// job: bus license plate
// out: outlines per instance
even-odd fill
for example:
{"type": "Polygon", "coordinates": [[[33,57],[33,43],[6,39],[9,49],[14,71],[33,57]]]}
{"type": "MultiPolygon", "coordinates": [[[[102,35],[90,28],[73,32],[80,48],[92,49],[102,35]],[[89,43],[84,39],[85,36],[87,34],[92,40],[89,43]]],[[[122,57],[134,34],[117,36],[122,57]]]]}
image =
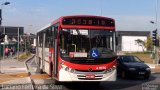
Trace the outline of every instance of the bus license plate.
{"type": "Polygon", "coordinates": [[[95,75],[93,74],[89,74],[85,75],[87,77],[85,78],[91,79],[95,78],[95,75]]]}
{"type": "Polygon", "coordinates": [[[145,74],[145,72],[139,72],[140,76],[141,75],[145,74]]]}

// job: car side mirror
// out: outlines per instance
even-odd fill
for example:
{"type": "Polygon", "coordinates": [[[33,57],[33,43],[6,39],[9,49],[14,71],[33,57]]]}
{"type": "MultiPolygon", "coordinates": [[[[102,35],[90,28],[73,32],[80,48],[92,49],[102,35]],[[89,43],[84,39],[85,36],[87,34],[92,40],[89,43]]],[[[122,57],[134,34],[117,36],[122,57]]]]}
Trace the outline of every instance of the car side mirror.
{"type": "Polygon", "coordinates": [[[144,61],[142,61],[140,62],[144,63],[144,61]]]}

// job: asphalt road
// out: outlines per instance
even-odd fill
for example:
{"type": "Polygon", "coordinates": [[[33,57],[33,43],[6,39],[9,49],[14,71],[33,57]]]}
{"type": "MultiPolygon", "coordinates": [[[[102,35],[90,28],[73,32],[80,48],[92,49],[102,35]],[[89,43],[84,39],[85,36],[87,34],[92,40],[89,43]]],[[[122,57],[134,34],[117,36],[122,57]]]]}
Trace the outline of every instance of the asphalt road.
{"type": "MultiPolygon", "coordinates": [[[[59,85],[55,85],[53,84],[53,80],[49,79],[38,80],[37,82],[35,79],[35,85],[44,84],[44,85],[53,86],[51,87],[46,87],[47,89],[62,90],[83,90],[81,89],[86,90],[116,90],[114,89],[123,90],[160,90],[160,73],[152,73],[150,78],[147,80],[146,80],[139,78],[132,79],[132,78],[125,79],[119,78],[117,78],[117,81],[113,82],[101,82],[100,85],[96,85],[88,83],[82,82],[81,83],[75,82],[66,83],[62,83],[59,85]]],[[[34,62],[33,61],[31,66],[30,64],[30,67],[31,69],[33,64],[34,68],[35,68],[34,62]]],[[[33,73],[35,74],[36,73],[32,72],[33,73]]]]}
{"type": "Polygon", "coordinates": [[[150,88],[155,88],[151,90],[159,90],[160,90],[160,74],[155,74],[155,73],[151,75],[150,79],[146,80],[144,80],[139,78],[131,79],[133,78],[124,79],[118,78],[116,82],[101,82],[101,84],[99,86],[86,83],[82,82],[83,83],[64,83],[63,88],[63,89],[68,90],[80,90],[84,89],[87,90],[85,89],[94,90],[116,90],[114,89],[123,90],[150,90],[152,89],[150,88]],[[159,83],[159,87],[158,85],[159,83]]]}

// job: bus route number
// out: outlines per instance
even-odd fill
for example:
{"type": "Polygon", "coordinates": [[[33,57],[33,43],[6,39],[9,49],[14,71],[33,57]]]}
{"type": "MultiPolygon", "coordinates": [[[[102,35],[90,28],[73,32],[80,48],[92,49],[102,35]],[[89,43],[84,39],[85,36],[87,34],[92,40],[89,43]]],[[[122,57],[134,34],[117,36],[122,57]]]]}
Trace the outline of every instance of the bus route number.
{"type": "Polygon", "coordinates": [[[96,67],[96,70],[99,70],[108,69],[104,66],[100,66],[96,67]]]}

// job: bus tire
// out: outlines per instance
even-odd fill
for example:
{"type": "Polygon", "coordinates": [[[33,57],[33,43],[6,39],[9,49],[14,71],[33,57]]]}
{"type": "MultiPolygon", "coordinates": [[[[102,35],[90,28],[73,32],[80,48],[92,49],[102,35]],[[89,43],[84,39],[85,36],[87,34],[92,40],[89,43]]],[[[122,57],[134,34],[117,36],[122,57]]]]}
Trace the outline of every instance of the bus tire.
{"type": "Polygon", "coordinates": [[[36,60],[37,62],[38,67],[40,68],[40,59],[41,58],[37,57],[38,60],[36,60]]]}
{"type": "Polygon", "coordinates": [[[50,67],[49,71],[49,75],[52,79],[53,75],[53,65],[51,61],[49,65],[50,67]]]}
{"type": "Polygon", "coordinates": [[[44,62],[40,59],[39,58],[39,62],[40,66],[39,64],[40,72],[42,75],[44,72],[43,66],[42,62],[44,62]]]}

